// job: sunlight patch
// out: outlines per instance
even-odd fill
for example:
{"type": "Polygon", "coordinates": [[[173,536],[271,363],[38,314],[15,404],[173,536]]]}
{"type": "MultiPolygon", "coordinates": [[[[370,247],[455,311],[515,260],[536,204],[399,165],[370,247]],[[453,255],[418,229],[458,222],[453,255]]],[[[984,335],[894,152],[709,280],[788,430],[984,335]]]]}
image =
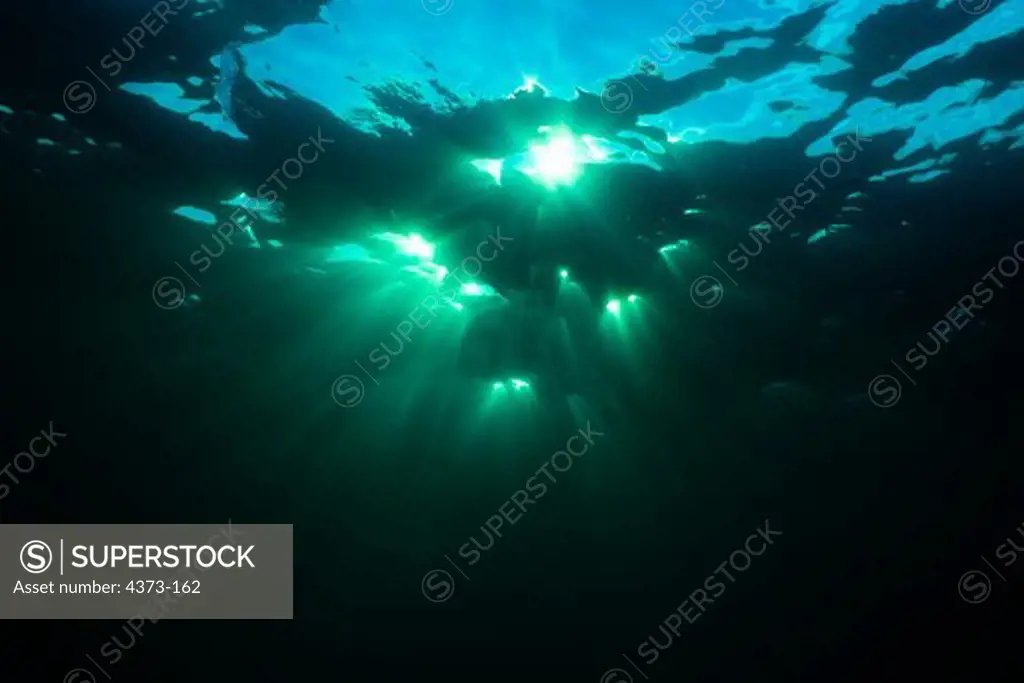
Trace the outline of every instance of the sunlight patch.
{"type": "Polygon", "coordinates": [[[216,224],[216,217],[212,212],[192,206],[180,206],[173,210],[172,213],[192,221],[201,223],[212,226],[216,224]]]}
{"type": "Polygon", "coordinates": [[[612,154],[622,154],[623,145],[616,146],[603,139],[588,135],[576,136],[566,126],[540,126],[536,132],[546,136],[545,141],[532,143],[525,154],[517,156],[516,169],[550,189],[560,186],[572,185],[581,175],[587,163],[610,163],[612,154]]]}
{"type": "Polygon", "coordinates": [[[493,177],[496,183],[500,185],[504,161],[503,159],[478,159],[471,162],[473,166],[479,170],[484,172],[493,177]]]}
{"type": "Polygon", "coordinates": [[[325,261],[329,263],[335,263],[357,261],[372,261],[366,249],[356,244],[336,245],[329,253],[325,261]]]}
{"type": "Polygon", "coordinates": [[[530,382],[523,378],[516,377],[501,381],[495,381],[492,385],[492,391],[497,393],[510,392],[517,392],[530,391],[532,388],[530,382]]]}
{"type": "MultiPolygon", "coordinates": [[[[528,175],[537,179],[546,186],[572,185],[582,172],[581,163],[586,157],[581,158],[580,143],[569,130],[562,128],[551,132],[546,143],[537,143],[530,146],[528,165],[522,170],[528,175]]],[[[543,128],[537,132],[549,132],[543,128]]]]}
{"type": "Polygon", "coordinates": [[[497,296],[497,292],[491,286],[484,284],[472,283],[468,283],[461,286],[461,293],[467,296],[478,297],[497,296]]]}
{"type": "Polygon", "coordinates": [[[689,251],[692,245],[690,241],[686,239],[683,239],[676,242],[661,247],[658,251],[661,256],[664,257],[670,254],[681,252],[689,251]]]}
{"type": "Polygon", "coordinates": [[[427,261],[432,261],[436,251],[436,247],[417,233],[412,233],[404,235],[388,232],[375,235],[375,237],[393,244],[400,253],[427,261]]]}

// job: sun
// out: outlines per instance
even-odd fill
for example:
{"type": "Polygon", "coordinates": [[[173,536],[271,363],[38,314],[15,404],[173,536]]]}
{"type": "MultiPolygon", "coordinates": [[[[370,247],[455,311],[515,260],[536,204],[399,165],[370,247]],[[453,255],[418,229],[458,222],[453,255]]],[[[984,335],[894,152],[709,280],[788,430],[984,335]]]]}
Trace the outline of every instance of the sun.
{"type": "Polygon", "coordinates": [[[523,170],[529,175],[533,176],[546,186],[570,185],[578,178],[582,171],[581,161],[585,161],[588,157],[580,148],[580,144],[570,131],[561,128],[549,131],[549,137],[546,142],[532,144],[529,149],[529,165],[523,170]]]}

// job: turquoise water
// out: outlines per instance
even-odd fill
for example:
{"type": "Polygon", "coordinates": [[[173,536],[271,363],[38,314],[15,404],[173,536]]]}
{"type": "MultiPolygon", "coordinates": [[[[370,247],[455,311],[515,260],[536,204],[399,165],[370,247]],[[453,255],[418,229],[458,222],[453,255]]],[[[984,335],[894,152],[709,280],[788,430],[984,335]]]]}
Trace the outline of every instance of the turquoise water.
{"type": "MultiPolygon", "coordinates": [[[[572,99],[578,89],[600,95],[609,80],[639,73],[640,67],[656,66],[658,76],[670,81],[702,71],[714,71],[723,58],[769,50],[773,41],[756,36],[818,10],[820,17],[804,40],[811,52],[798,62],[785,62],[774,73],[748,82],[734,77],[684,103],[639,116],[638,122],[683,145],[719,140],[740,143],[787,137],[810,123],[824,120],[844,109],[848,115],[830,133],[907,131],[911,138],[894,161],[922,149],[937,151],[946,143],[985,131],[987,142],[1004,135],[1019,146],[1024,126],[1004,128],[1004,123],[1024,108],[1024,90],[1018,85],[979,97],[984,81],[974,79],[938,89],[914,102],[893,102],[887,86],[912,79],[931,63],[959,60],[981,45],[1017,33],[1024,27],[1024,1],[1011,0],[982,13],[951,2],[939,2],[933,9],[937,16],[976,11],[976,17],[960,31],[929,46],[872,83],[872,92],[855,95],[819,85],[818,78],[847,71],[858,27],[897,2],[858,1],[774,3],[722,0],[706,3],[650,2],[641,13],[625,2],[594,6],[529,0],[517,3],[514,13],[484,0],[463,0],[366,2],[337,0],[322,8],[317,22],[291,26],[241,46],[248,76],[268,95],[281,95],[285,89],[322,105],[337,116],[371,133],[390,128],[412,132],[408,122],[372,97],[377,88],[442,112],[480,100],[499,99],[536,83],[555,98],[572,99]],[[694,41],[749,28],[751,38],[724,41],[716,51],[693,50],[694,41]],[[781,117],[769,108],[774,101],[793,104],[781,117]]],[[[183,114],[205,103],[180,96],[171,83],[124,83],[121,87],[183,114]]],[[[609,96],[616,108],[644,92],[644,83],[626,78],[609,96]]],[[[196,120],[228,135],[242,136],[223,110],[220,117],[201,115],[196,120]]],[[[221,84],[233,78],[232,60],[211,54],[211,63],[221,69],[221,84]]],[[[824,136],[807,154],[820,155],[830,142],[824,136]]]]}

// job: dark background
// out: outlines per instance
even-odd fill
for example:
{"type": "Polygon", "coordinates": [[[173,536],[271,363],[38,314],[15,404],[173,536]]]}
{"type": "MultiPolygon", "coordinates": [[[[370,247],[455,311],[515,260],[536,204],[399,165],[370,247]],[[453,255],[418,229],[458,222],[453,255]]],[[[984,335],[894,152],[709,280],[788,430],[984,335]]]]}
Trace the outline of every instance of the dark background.
{"type": "MultiPolygon", "coordinates": [[[[691,307],[683,290],[651,294],[674,303],[649,362],[657,371],[631,382],[616,374],[604,383],[625,409],[599,426],[608,434],[461,580],[451,600],[433,605],[420,592],[420,579],[461,545],[575,429],[552,416],[531,433],[462,441],[429,410],[385,419],[383,409],[344,411],[328,401],[329,385],[347,359],[344,332],[335,341],[313,331],[335,311],[331,298],[273,263],[231,251],[207,274],[199,307],[164,312],[151,302],[152,283],[198,246],[167,214],[178,203],[205,204],[254,186],[321,122],[340,145],[288,198],[289,219],[296,227],[361,206],[428,210],[433,192],[420,179],[446,166],[446,149],[470,149],[489,132],[486,108],[457,121],[429,121],[417,143],[368,142],[306,103],[266,103],[240,84],[236,93],[265,116],[246,123],[252,143],[232,142],[127,95],[105,94],[95,110],[69,122],[75,132],[125,146],[67,158],[35,147],[68,81],[81,77],[83,55],[103,55],[138,18],[136,8],[45,3],[6,9],[0,41],[8,50],[0,100],[17,111],[0,142],[4,192],[6,349],[4,442],[11,457],[50,422],[68,437],[0,502],[3,523],[124,522],[294,523],[296,535],[294,622],[161,622],[147,625],[120,662],[108,667],[99,650],[114,636],[127,643],[121,622],[19,623],[2,639],[4,669],[12,678],[56,681],[94,657],[115,680],[208,680],[395,679],[595,681],[625,660],[658,626],[765,519],[785,534],[644,672],[651,680],[862,679],[866,676],[982,680],[1014,677],[1024,563],[1013,564],[982,605],[964,602],[956,583],[1011,536],[1022,545],[1019,360],[1022,276],[1013,279],[914,379],[896,406],[881,410],[867,401],[865,386],[907,351],[1024,235],[1020,227],[1020,151],[985,150],[969,138],[942,150],[961,152],[951,174],[922,185],[864,183],[867,176],[890,167],[904,134],[878,137],[801,219],[805,236],[853,190],[869,191],[871,200],[850,231],[810,252],[802,240],[784,241],[758,259],[736,293],[711,312],[691,307]],[[766,393],[764,386],[789,378],[813,389],[810,396],[766,393]],[[843,320],[837,330],[821,326],[829,315],[843,320]]],[[[632,243],[636,230],[657,223],[723,254],[812,168],[802,150],[836,122],[828,121],[786,141],[701,147],[685,170],[656,179],[627,169],[596,176],[608,186],[594,211],[621,221],[606,239],[632,243]],[[680,196],[708,195],[709,216],[688,223],[679,219],[680,196]]],[[[169,25],[156,47],[132,61],[132,81],[210,75],[206,61],[246,19],[273,28],[315,13],[316,7],[264,4],[229,7],[198,36],[169,25]],[[174,74],[167,73],[166,53],[180,55],[174,74]]],[[[964,26],[969,17],[915,5],[888,9],[857,33],[855,68],[830,84],[853,94],[890,67],[873,44],[904,58],[964,26]]],[[[992,94],[1024,74],[1013,37],[928,69],[893,96],[908,101],[971,76],[993,80],[992,94]]],[[[625,281],[642,269],[639,254],[592,239],[585,264],[625,281]]],[[[512,101],[500,113],[527,127],[554,105],[512,101]]],[[[779,67],[792,40],[773,61],[729,63],[737,78],[779,67]]],[[[585,97],[571,113],[599,128],[602,113],[585,97]]],[[[695,81],[663,95],[679,101],[712,84],[695,81]]],[[[518,253],[500,276],[514,282],[530,255],[518,253]]],[[[566,244],[588,219],[565,215],[566,244]]],[[[789,21],[775,37],[803,34],[789,21]]]]}

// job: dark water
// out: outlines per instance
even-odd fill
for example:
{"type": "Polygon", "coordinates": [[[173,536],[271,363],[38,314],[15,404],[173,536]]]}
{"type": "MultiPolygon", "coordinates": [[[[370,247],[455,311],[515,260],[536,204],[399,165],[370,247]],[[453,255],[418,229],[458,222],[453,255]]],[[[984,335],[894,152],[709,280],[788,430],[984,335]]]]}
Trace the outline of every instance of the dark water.
{"type": "Polygon", "coordinates": [[[7,233],[7,449],[12,455],[50,423],[68,436],[30,471],[5,469],[2,522],[284,522],[296,525],[293,622],[148,621],[133,638],[120,622],[20,623],[3,647],[6,668],[54,682],[80,666],[97,680],[502,680],[581,681],[921,678],[988,680],[1012,671],[1024,562],[996,559],[1011,538],[1023,548],[1020,451],[1021,163],[1024,107],[1021,3],[719,3],[695,26],[692,6],[453,2],[334,3],[327,11],[312,2],[188,3],[158,24],[147,3],[56,3],[5,7],[0,152],[7,233]],[[993,581],[984,601],[962,577],[978,569],[993,581]],[[141,45],[123,41],[147,17],[141,45]]]}

